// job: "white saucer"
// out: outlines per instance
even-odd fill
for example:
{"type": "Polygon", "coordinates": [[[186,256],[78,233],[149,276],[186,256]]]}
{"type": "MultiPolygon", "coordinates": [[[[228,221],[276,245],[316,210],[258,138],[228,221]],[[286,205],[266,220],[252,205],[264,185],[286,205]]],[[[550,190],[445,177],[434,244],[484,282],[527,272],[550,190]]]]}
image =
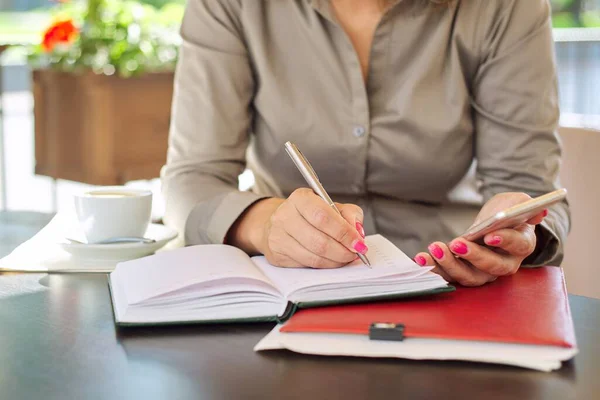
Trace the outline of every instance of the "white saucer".
{"type": "Polygon", "coordinates": [[[164,225],[156,224],[150,224],[144,236],[155,240],[155,243],[131,243],[109,244],[83,244],[60,242],[59,246],[73,256],[81,259],[96,260],[124,261],[142,257],[152,254],[164,246],[170,241],[177,237],[176,231],[164,225]]]}

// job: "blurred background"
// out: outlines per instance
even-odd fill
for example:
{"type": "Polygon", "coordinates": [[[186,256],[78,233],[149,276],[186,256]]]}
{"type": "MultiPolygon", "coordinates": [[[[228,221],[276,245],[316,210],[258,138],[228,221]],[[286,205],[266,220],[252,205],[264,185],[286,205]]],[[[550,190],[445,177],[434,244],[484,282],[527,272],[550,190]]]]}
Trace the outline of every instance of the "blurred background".
{"type": "MultiPolygon", "coordinates": [[[[59,133],[40,127],[37,133],[37,147],[34,138],[34,88],[31,69],[47,67],[51,61],[54,67],[69,71],[69,64],[87,66],[104,75],[139,76],[156,74],[156,70],[168,74],[173,69],[178,41],[177,30],[186,0],[92,1],[88,6],[103,8],[97,18],[106,25],[99,28],[98,36],[105,35],[111,43],[106,46],[108,54],[93,54],[94,61],[83,61],[74,56],[55,57],[53,61],[44,60],[44,51],[38,49],[38,54],[30,47],[42,42],[52,21],[59,19],[71,19],[77,27],[89,16],[86,1],[12,0],[0,0],[0,45],[11,45],[0,56],[2,83],[1,92],[3,108],[1,119],[3,130],[0,160],[0,208],[52,212],[69,203],[71,192],[85,187],[85,183],[112,184],[125,183],[158,187],[156,181],[146,179],[157,174],[156,165],[165,160],[160,157],[166,138],[155,132],[149,138],[156,142],[153,150],[137,151],[140,158],[157,158],[155,165],[139,166],[140,160],[119,160],[113,171],[103,171],[114,178],[96,179],[94,171],[79,175],[65,171],[65,164],[71,164],[71,170],[84,171],[84,166],[69,157],[69,152],[96,150],[70,145],[84,132],[59,133]],[[68,153],[58,157],[59,150],[63,150],[68,153]],[[43,142],[51,144],[42,148],[43,142]],[[137,164],[130,168],[126,164],[137,164]],[[142,31],[148,36],[144,39],[142,31]]],[[[552,0],[560,89],[560,103],[565,124],[595,125],[596,116],[600,116],[600,78],[600,0],[552,0]]],[[[77,119],[85,110],[75,109],[61,96],[45,95],[61,89],[39,83],[38,115],[47,114],[38,124],[51,125],[53,119],[60,121],[77,119]],[[60,118],[49,118],[60,114],[66,114],[60,118]],[[51,106],[47,102],[61,102],[51,106]]],[[[122,131],[114,133],[123,141],[148,140],[148,135],[122,131]]],[[[147,94],[162,97],[169,96],[169,90],[151,89],[147,94]]],[[[137,132],[144,128],[134,121],[126,127],[137,132]]],[[[79,124],[71,123],[71,131],[81,130],[79,124]]],[[[65,83],[71,95],[78,90],[65,83]]],[[[157,85],[150,77],[145,86],[157,85]]],[[[88,37],[88,47],[98,44],[88,37]]],[[[147,102],[141,101],[136,108],[146,107],[147,102]]],[[[158,200],[156,213],[160,214],[161,204],[158,200]]],[[[98,110],[103,105],[91,104],[92,108],[98,110]]],[[[40,77],[40,81],[47,81],[52,78],[40,77]]],[[[156,99],[164,105],[169,101],[156,99]]],[[[113,147],[117,139],[111,138],[113,147]]],[[[132,142],[129,148],[137,148],[132,142]]],[[[86,48],[84,43],[77,47],[86,48]]]]}
{"type": "MultiPolygon", "coordinates": [[[[179,42],[178,30],[186,0],[0,0],[0,209],[52,213],[72,205],[71,194],[93,185],[126,185],[149,187],[156,193],[154,216],[159,219],[164,205],[159,194],[159,170],[165,159],[173,75],[179,42]]],[[[562,113],[561,128],[565,149],[563,183],[570,190],[573,209],[574,229],[569,240],[567,263],[572,265],[569,287],[576,293],[600,295],[594,283],[592,267],[578,267],[590,264],[592,239],[600,241],[600,229],[592,221],[600,221],[597,205],[600,201],[600,189],[593,172],[600,170],[597,154],[600,148],[600,99],[600,0],[552,0],[554,35],[559,77],[560,103],[562,113]]],[[[252,176],[246,173],[241,180],[242,189],[252,184],[252,176]]]]}
{"type": "MultiPolygon", "coordinates": [[[[164,163],[170,87],[179,39],[178,30],[186,0],[152,0],[132,1],[110,0],[72,1],[59,0],[0,0],[0,92],[2,108],[0,119],[0,207],[4,210],[31,210],[52,213],[71,204],[71,194],[92,184],[103,185],[123,184],[149,186],[158,192],[158,165],[164,163]],[[96,89],[84,88],[86,82],[75,74],[87,69],[110,79],[97,83],[96,89]],[[69,35],[64,22],[71,22],[79,31],[84,24],[97,30],[75,32],[74,39],[60,36],[69,35]],[[123,106],[124,99],[133,92],[139,92],[141,100],[123,106]],[[111,159],[114,165],[98,168],[86,161],[91,159],[97,166],[111,159]],[[107,128],[111,121],[127,121],[120,127],[107,128]],[[119,146],[133,154],[113,154],[119,146]],[[136,144],[143,140],[153,142],[136,149],[136,144]],[[32,74],[33,69],[41,69],[39,77],[32,74]],[[103,92],[108,92],[104,101],[98,99],[103,92]],[[143,159],[152,159],[151,165],[144,165],[143,159]],[[94,127],[105,130],[103,134],[94,131],[94,127]],[[83,161],[76,157],[85,153],[83,161]],[[104,153],[103,159],[95,156],[104,153]]],[[[154,214],[160,215],[162,204],[158,196],[154,214]]]]}
{"type": "MultiPolygon", "coordinates": [[[[36,140],[49,143],[51,148],[40,149],[43,143],[36,144],[34,138],[34,88],[31,69],[49,66],[43,50],[38,50],[38,54],[30,47],[43,41],[51,22],[57,19],[72,19],[77,27],[90,15],[86,1],[13,0],[0,0],[0,44],[11,45],[0,57],[2,80],[2,105],[3,147],[1,156],[0,205],[3,209],[31,210],[53,212],[70,202],[71,193],[84,187],[85,183],[118,184],[124,179],[131,184],[158,186],[156,181],[135,182],[141,178],[150,178],[158,173],[155,166],[125,166],[122,159],[113,171],[104,172],[114,178],[96,179],[93,171],[79,176],[67,172],[62,164],[71,164],[72,169],[81,171],[85,168],[66,154],[53,161],[51,152],[58,154],[65,147],[67,152],[86,151],[98,151],[70,145],[82,132],[58,133],[39,127],[36,140]]],[[[95,7],[104,7],[97,18],[107,26],[100,26],[98,35],[105,35],[111,43],[107,45],[108,56],[94,53],[95,61],[89,62],[67,56],[59,60],[55,57],[52,65],[68,71],[69,63],[90,66],[99,73],[109,76],[119,72],[121,76],[153,76],[157,70],[168,75],[174,65],[176,47],[178,43],[177,30],[186,0],[156,0],[122,1],[96,1],[95,7]],[[145,40],[141,31],[146,32],[148,36],[145,40]],[[144,55],[143,61],[136,60],[144,55]]],[[[600,89],[600,0],[552,0],[560,87],[560,104],[565,119],[584,119],[586,124],[593,124],[595,116],[600,116],[600,102],[597,95],[600,89]]],[[[45,95],[61,89],[40,83],[38,101],[39,115],[47,114],[38,124],[51,125],[53,119],[60,121],[77,119],[86,110],[76,109],[62,96],[45,95]],[[54,106],[43,103],[60,102],[54,106]]],[[[166,137],[155,132],[151,135],[130,133],[142,130],[138,123],[132,121],[130,132],[117,132],[121,141],[150,140],[157,141],[155,148],[157,153],[162,152],[166,137]]],[[[165,161],[150,150],[138,151],[140,158],[159,157],[155,164],[165,161]]],[[[169,97],[169,90],[149,90],[149,95],[169,97]]],[[[71,96],[78,90],[65,83],[71,96]]],[[[147,101],[140,101],[136,108],[147,107],[147,101]]],[[[82,128],[77,124],[68,124],[75,131],[82,128]]],[[[140,160],[125,160],[131,164],[139,164],[140,160]]],[[[148,78],[145,86],[157,84],[148,78]]],[[[104,106],[90,104],[95,111],[104,106]]],[[[160,203],[155,213],[160,213],[160,203]]],[[[156,99],[164,104],[169,101],[156,99]]],[[[135,149],[135,143],[127,147],[135,149]]],[[[59,80],[55,77],[44,80],[59,80]]]]}

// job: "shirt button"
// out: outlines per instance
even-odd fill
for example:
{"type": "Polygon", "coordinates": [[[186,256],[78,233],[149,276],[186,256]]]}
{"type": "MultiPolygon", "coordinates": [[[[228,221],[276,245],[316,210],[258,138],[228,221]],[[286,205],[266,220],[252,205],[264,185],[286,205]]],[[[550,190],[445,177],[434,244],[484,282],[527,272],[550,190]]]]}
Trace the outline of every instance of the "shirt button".
{"type": "Polygon", "coordinates": [[[365,128],[362,126],[355,126],[353,130],[353,135],[358,138],[360,138],[364,136],[366,132],[365,128]]]}

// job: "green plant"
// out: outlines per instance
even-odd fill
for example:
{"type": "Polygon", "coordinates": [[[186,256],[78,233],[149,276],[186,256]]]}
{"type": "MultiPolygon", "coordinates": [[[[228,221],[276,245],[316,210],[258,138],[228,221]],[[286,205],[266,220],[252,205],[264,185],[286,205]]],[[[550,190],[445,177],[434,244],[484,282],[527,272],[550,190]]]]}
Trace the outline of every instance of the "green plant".
{"type": "Polygon", "coordinates": [[[552,20],[554,28],[587,28],[600,27],[600,11],[593,5],[595,4],[593,0],[551,0],[553,11],[552,20]]]}
{"type": "Polygon", "coordinates": [[[153,6],[157,8],[161,8],[166,5],[169,4],[175,3],[180,4],[185,4],[186,0],[141,0],[142,3],[148,4],[153,6]]]}
{"type": "Polygon", "coordinates": [[[46,30],[41,44],[31,49],[29,57],[30,64],[35,68],[48,68],[72,72],[91,70],[99,74],[111,75],[116,74],[122,77],[128,77],[146,72],[167,71],[173,70],[177,59],[180,40],[178,30],[183,14],[183,4],[179,3],[164,4],[160,9],[138,1],[126,0],[90,0],[86,2],[64,2],[53,9],[55,22],[46,30]]]}

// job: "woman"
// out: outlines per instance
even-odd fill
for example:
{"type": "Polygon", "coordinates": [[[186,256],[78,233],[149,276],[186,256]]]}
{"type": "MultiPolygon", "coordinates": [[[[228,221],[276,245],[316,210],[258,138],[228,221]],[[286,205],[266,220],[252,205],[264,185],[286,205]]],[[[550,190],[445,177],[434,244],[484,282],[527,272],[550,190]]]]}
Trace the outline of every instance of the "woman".
{"type": "Polygon", "coordinates": [[[381,233],[423,265],[436,265],[434,271],[451,281],[475,287],[515,271],[522,265],[558,264],[562,257],[562,244],[570,226],[566,202],[516,228],[497,231],[485,236],[486,247],[457,237],[473,223],[511,205],[556,189],[561,150],[556,133],[558,116],[555,72],[548,0],[402,0],[398,1],[332,0],[189,0],[181,31],[184,40],[176,77],[168,160],[163,175],[167,206],[165,220],[181,232],[187,244],[229,243],[251,253],[264,253],[271,263],[284,267],[310,266],[323,269],[343,266],[368,250],[363,240],[364,234],[381,233]],[[284,151],[284,142],[294,141],[312,163],[327,191],[340,204],[341,218],[310,190],[284,151]],[[236,179],[248,164],[257,180],[253,192],[239,192],[236,179]]]}

